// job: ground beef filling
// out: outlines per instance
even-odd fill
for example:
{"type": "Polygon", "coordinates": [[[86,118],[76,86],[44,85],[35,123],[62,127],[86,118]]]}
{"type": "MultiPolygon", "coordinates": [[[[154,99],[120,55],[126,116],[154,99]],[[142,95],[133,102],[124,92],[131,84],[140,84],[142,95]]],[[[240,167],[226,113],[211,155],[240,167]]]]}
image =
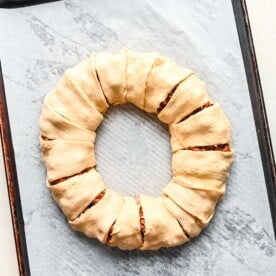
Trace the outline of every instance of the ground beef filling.
{"type": "Polygon", "coordinates": [[[145,226],[145,221],[143,211],[141,205],[139,209],[140,221],[140,231],[142,239],[143,244],[144,243],[145,231],[146,231],[145,226]]]}
{"type": "Polygon", "coordinates": [[[193,147],[189,147],[185,150],[200,151],[215,151],[230,152],[231,150],[229,144],[216,144],[218,145],[202,146],[193,147]]]}
{"type": "Polygon", "coordinates": [[[213,104],[209,102],[208,102],[204,104],[203,105],[196,109],[191,113],[184,117],[180,122],[181,122],[187,119],[191,116],[194,115],[199,112],[206,108],[211,107],[209,106],[213,106],[213,104]]]}
{"type": "Polygon", "coordinates": [[[106,191],[105,190],[101,192],[93,199],[93,201],[88,205],[87,209],[98,203],[103,197],[105,195],[106,191]]]}
{"type": "Polygon", "coordinates": [[[88,172],[91,168],[87,168],[82,171],[76,174],[61,178],[58,179],[51,182],[50,185],[55,185],[65,181],[72,177],[83,174],[84,173],[88,172]]]}
{"type": "Polygon", "coordinates": [[[165,100],[161,102],[157,110],[157,113],[161,112],[168,103],[169,101],[172,97],[176,89],[175,87],[167,96],[165,100]]]}
{"type": "Polygon", "coordinates": [[[47,137],[47,136],[41,135],[41,138],[45,141],[51,141],[54,140],[47,137]]]}
{"type": "Polygon", "coordinates": [[[86,207],[79,215],[78,215],[76,219],[78,218],[89,209],[96,204],[102,199],[106,192],[106,190],[105,190],[101,192],[92,200],[92,202],[87,206],[86,207]]]}

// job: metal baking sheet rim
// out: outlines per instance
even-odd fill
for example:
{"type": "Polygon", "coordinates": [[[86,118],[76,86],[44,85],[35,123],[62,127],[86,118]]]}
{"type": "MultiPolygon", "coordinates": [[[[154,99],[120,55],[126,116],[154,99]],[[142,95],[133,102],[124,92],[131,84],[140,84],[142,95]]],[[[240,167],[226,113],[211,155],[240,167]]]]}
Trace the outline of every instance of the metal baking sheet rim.
{"type": "MultiPolygon", "coordinates": [[[[245,0],[232,0],[232,4],[242,53],[251,101],[254,116],[255,124],[261,156],[269,201],[275,236],[276,236],[276,170],[275,163],[270,136],[269,129],[264,102],[262,90],[254,48],[248,15],[245,0]]],[[[20,197],[17,175],[15,160],[12,141],[3,79],[0,62],[0,134],[2,141],[4,160],[12,219],[17,256],[20,275],[30,275],[29,265],[23,218],[20,197]]]]}
{"type": "Polygon", "coordinates": [[[13,147],[10,127],[7,107],[5,93],[2,71],[1,64],[0,62],[0,134],[3,151],[4,163],[6,175],[8,192],[13,227],[17,258],[19,271],[20,275],[30,275],[29,263],[28,258],[24,227],[24,223],[21,204],[19,188],[18,183],[16,166],[13,147]]]}

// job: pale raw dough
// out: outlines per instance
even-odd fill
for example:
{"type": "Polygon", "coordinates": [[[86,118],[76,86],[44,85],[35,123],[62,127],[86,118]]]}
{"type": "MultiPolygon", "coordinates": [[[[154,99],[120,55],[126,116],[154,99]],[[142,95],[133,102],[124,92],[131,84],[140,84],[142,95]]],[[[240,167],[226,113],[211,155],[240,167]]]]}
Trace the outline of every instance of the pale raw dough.
{"type": "Polygon", "coordinates": [[[211,101],[207,93],[206,84],[199,79],[195,74],[191,74],[191,75],[181,82],[175,91],[172,97],[168,103],[162,111],[158,114],[158,118],[163,122],[168,124],[180,122],[179,121],[184,118],[191,113],[200,106],[201,106],[211,101]]]}
{"type": "Polygon", "coordinates": [[[95,56],[96,66],[96,71],[98,75],[103,91],[109,103],[114,105],[121,104],[126,102],[125,95],[126,97],[126,79],[127,61],[127,57],[126,50],[123,49],[114,54],[104,52],[100,53],[95,56]]]}
{"type": "Polygon", "coordinates": [[[45,98],[39,122],[40,130],[40,142],[43,158],[47,171],[47,184],[54,199],[67,218],[72,228],[111,246],[115,246],[123,250],[151,250],[179,245],[198,235],[214,215],[215,206],[224,194],[230,167],[233,161],[233,151],[231,147],[230,124],[219,105],[210,99],[205,83],[198,78],[192,70],[181,67],[171,60],[158,53],[144,53],[123,49],[115,53],[94,53],[79,64],[66,70],[55,88],[45,98]],[[148,112],[155,113],[161,121],[168,124],[171,136],[173,178],[163,190],[162,196],[156,197],[141,195],[139,203],[132,197],[126,197],[106,188],[102,178],[95,168],[96,164],[94,149],[96,130],[101,123],[110,103],[115,105],[126,103],[127,101],[148,112]],[[220,150],[221,147],[206,148],[206,146],[216,146],[226,144],[226,151],[220,150]]]}
{"type": "Polygon", "coordinates": [[[94,153],[94,147],[92,143],[81,142],[77,141],[59,140],[45,141],[40,139],[42,153],[44,162],[47,169],[47,178],[50,183],[54,181],[59,179],[77,174],[88,168],[92,168],[96,165],[96,161],[94,153]]]}
{"type": "Polygon", "coordinates": [[[176,151],[180,149],[184,149],[189,147],[204,146],[219,144],[225,144],[230,143],[231,139],[230,130],[230,126],[229,122],[219,105],[217,103],[212,106],[208,107],[183,121],[176,124],[170,124],[170,130],[171,136],[174,137],[171,141],[172,151],[176,151]]]}
{"type": "Polygon", "coordinates": [[[98,238],[99,242],[105,243],[111,226],[116,220],[121,209],[123,205],[124,201],[123,197],[118,193],[111,190],[107,190],[104,196],[97,204],[93,206],[88,209],[76,219],[70,222],[73,229],[84,233],[87,237],[91,237],[98,238]]]}
{"type": "Polygon", "coordinates": [[[155,60],[159,55],[156,53],[143,53],[131,51],[127,50],[128,63],[127,66],[127,73],[126,77],[127,83],[127,89],[126,100],[131,103],[142,109],[144,108],[145,94],[146,87],[146,83],[149,72],[150,72],[155,60]]]}
{"type": "Polygon", "coordinates": [[[230,167],[233,161],[233,152],[209,151],[200,151],[182,150],[173,153],[172,160],[172,168],[175,182],[182,183],[184,179],[187,187],[187,185],[193,186],[193,188],[215,190],[223,193],[225,188],[224,185],[227,179],[229,172],[230,167]]]}
{"type": "Polygon", "coordinates": [[[96,130],[100,123],[102,122],[103,118],[102,114],[92,105],[90,105],[87,99],[84,94],[82,95],[77,91],[75,87],[70,84],[65,76],[63,76],[59,83],[53,91],[46,96],[45,101],[52,110],[69,120],[80,125],[85,128],[92,131],[96,130]]]}
{"type": "Polygon", "coordinates": [[[162,197],[153,197],[145,195],[141,195],[140,200],[143,211],[145,222],[145,231],[144,242],[140,250],[154,250],[163,247],[174,246],[182,244],[187,241],[188,241],[188,237],[185,235],[178,222],[169,212],[166,208],[162,197]]]}
{"type": "Polygon", "coordinates": [[[65,73],[66,77],[70,79],[73,84],[78,87],[86,94],[89,99],[90,104],[94,105],[100,113],[104,114],[107,109],[109,105],[107,103],[97,76],[95,65],[95,52],[91,56],[80,63],[76,66],[72,68],[67,69],[65,73]]]}
{"type": "Polygon", "coordinates": [[[164,194],[165,194],[169,197],[179,206],[185,211],[197,218],[204,224],[207,224],[213,215],[215,207],[218,201],[222,195],[220,192],[209,190],[203,190],[197,189],[187,188],[179,183],[178,183],[172,181],[168,184],[167,184],[163,190],[164,194]]]}
{"type": "Polygon", "coordinates": [[[52,110],[45,101],[42,108],[39,124],[41,133],[44,137],[51,139],[74,140],[86,142],[94,142],[97,133],[89,131],[81,126],[70,121],[60,115],[52,110]]]}
{"type": "Polygon", "coordinates": [[[47,185],[51,192],[53,197],[63,212],[66,216],[68,220],[73,220],[77,218],[82,212],[91,202],[99,193],[105,190],[105,186],[101,176],[95,169],[92,169],[87,172],[72,177],[66,180],[61,182],[54,185],[50,185],[48,181],[47,185]]]}
{"type": "Polygon", "coordinates": [[[140,226],[139,206],[133,197],[125,197],[123,206],[118,216],[116,221],[112,232],[112,236],[111,240],[109,244],[111,246],[116,246],[122,249],[129,250],[138,248],[142,246],[142,239],[141,235],[140,226]]]}
{"type": "Polygon", "coordinates": [[[197,218],[194,217],[190,214],[185,211],[180,207],[172,200],[167,196],[165,194],[163,197],[164,203],[168,211],[176,218],[183,228],[188,236],[191,238],[197,236],[201,231],[203,227],[203,225],[199,222],[197,218]]]}
{"type": "Polygon", "coordinates": [[[161,102],[165,100],[167,96],[177,85],[179,83],[184,80],[193,73],[192,70],[181,67],[169,59],[163,56],[159,56],[155,61],[151,70],[148,75],[146,83],[145,100],[144,104],[144,108],[147,112],[156,113],[159,106],[161,102]]]}

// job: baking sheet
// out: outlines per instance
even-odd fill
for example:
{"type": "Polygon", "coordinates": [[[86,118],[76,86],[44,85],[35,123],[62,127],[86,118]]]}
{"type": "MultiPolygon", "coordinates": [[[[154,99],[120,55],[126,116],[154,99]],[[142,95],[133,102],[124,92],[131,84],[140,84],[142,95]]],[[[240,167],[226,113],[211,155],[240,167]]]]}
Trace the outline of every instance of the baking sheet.
{"type": "MultiPolygon", "coordinates": [[[[104,1],[94,3],[87,1],[67,1],[11,10],[0,10],[0,49],[18,173],[31,271],[33,275],[79,275],[96,273],[101,274],[184,274],[204,274],[259,273],[271,274],[276,272],[275,245],[265,185],[250,102],[232,8],[230,1],[174,1],[170,2],[160,1],[118,2],[104,1]],[[123,47],[144,51],[160,51],[184,66],[194,69],[201,78],[207,82],[210,95],[221,104],[233,127],[233,146],[236,152],[236,158],[230,175],[226,196],[218,207],[214,219],[200,237],[181,247],[153,252],[123,252],[116,249],[111,249],[72,231],[50,196],[45,184],[45,172],[41,161],[38,143],[38,118],[42,100],[66,68],[73,65],[93,51],[116,50],[123,47]]],[[[130,105],[111,108],[98,132],[96,151],[98,167],[108,186],[127,195],[142,192],[157,196],[170,178],[170,146],[166,126],[130,105]]]]}

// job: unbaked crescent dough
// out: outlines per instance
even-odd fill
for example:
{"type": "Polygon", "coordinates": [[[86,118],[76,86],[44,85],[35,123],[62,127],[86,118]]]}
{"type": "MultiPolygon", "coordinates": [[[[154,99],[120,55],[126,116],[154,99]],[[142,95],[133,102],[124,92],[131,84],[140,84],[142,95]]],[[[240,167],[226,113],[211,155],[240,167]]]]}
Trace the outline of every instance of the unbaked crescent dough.
{"type": "Polygon", "coordinates": [[[202,145],[206,146],[210,145],[221,144],[229,144],[231,140],[230,129],[230,125],[228,120],[217,103],[213,104],[215,105],[209,107],[179,123],[170,125],[170,133],[178,142],[172,143],[172,151],[174,152],[180,149],[186,149],[190,147],[194,147],[202,145]]]}
{"type": "Polygon", "coordinates": [[[123,197],[120,194],[108,189],[107,189],[105,194],[101,200],[96,204],[80,215],[79,217],[72,221],[69,221],[73,229],[77,231],[83,232],[86,236],[94,238],[98,238],[99,242],[105,243],[107,240],[109,230],[111,226],[116,220],[121,209],[123,205],[124,201],[123,197]]]}
{"type": "Polygon", "coordinates": [[[175,63],[171,60],[163,56],[159,56],[155,61],[150,72],[147,77],[146,86],[144,106],[144,110],[152,113],[156,113],[159,106],[161,102],[165,100],[167,96],[181,81],[185,80],[185,79],[194,72],[192,70],[181,67],[175,63]]]}
{"type": "Polygon", "coordinates": [[[127,83],[127,91],[126,98],[127,102],[132,103],[138,107],[142,109],[144,108],[145,94],[147,77],[153,65],[155,60],[159,55],[156,53],[143,53],[131,51],[127,50],[127,55],[128,59],[126,79],[127,83]]]}
{"type": "Polygon", "coordinates": [[[50,108],[46,102],[44,102],[42,109],[39,123],[41,134],[49,139],[75,140],[79,141],[88,142],[95,141],[96,134],[94,131],[92,132],[75,123],[68,120],[59,114],[55,112],[50,108]]]}
{"type": "Polygon", "coordinates": [[[182,244],[187,241],[188,241],[188,237],[186,236],[177,220],[172,216],[166,208],[162,197],[153,197],[145,195],[141,195],[140,200],[143,211],[145,222],[145,229],[144,242],[140,250],[153,250],[162,247],[174,246],[182,244]]]}
{"type": "Polygon", "coordinates": [[[41,150],[43,155],[43,159],[47,170],[47,179],[50,183],[68,176],[72,176],[79,173],[88,168],[92,168],[96,165],[96,161],[94,153],[94,147],[92,143],[81,142],[77,141],[59,140],[54,140],[46,141],[41,138],[41,150]]]}
{"type": "Polygon", "coordinates": [[[176,123],[187,116],[200,106],[212,101],[207,94],[207,89],[206,84],[199,79],[195,74],[191,74],[184,81],[179,84],[170,100],[160,113],[158,114],[158,118],[163,122],[167,124],[176,123]]]}
{"type": "Polygon", "coordinates": [[[167,209],[177,220],[180,224],[181,226],[184,230],[187,236],[191,238],[199,235],[199,234],[203,228],[203,226],[201,222],[195,217],[185,211],[180,207],[171,199],[168,196],[164,195],[163,196],[164,203],[167,209]]]}
{"type": "Polygon", "coordinates": [[[155,250],[160,248],[180,245],[197,236],[213,217],[216,205],[224,194],[230,167],[233,161],[233,150],[231,146],[230,124],[219,105],[209,97],[205,83],[198,78],[192,70],[181,67],[168,58],[158,53],[143,53],[126,49],[122,49],[115,53],[94,53],[74,67],[67,69],[56,86],[45,98],[39,121],[40,131],[40,144],[43,158],[47,171],[46,183],[54,199],[68,220],[73,229],[110,246],[115,246],[123,250],[155,250]],[[140,195],[139,199],[129,196],[123,196],[116,192],[106,188],[101,175],[97,172],[94,145],[97,130],[110,104],[115,105],[127,103],[131,103],[148,112],[155,113],[160,120],[168,125],[171,136],[172,160],[172,180],[164,187],[162,196],[156,197],[140,195]]]}
{"type": "Polygon", "coordinates": [[[216,191],[187,188],[179,183],[176,183],[172,181],[168,184],[167,184],[163,190],[163,192],[185,211],[195,217],[203,223],[201,224],[207,224],[212,216],[214,212],[215,207],[222,195],[220,192],[216,191]]]}
{"type": "Polygon", "coordinates": [[[103,90],[106,97],[109,103],[115,105],[120,104],[126,102],[126,79],[127,61],[127,57],[126,50],[123,49],[118,52],[114,54],[104,52],[100,53],[95,56],[96,66],[97,73],[103,90]]]}
{"type": "Polygon", "coordinates": [[[53,93],[49,93],[45,99],[45,101],[53,110],[67,119],[73,122],[78,124],[87,129],[92,131],[96,129],[102,121],[103,117],[101,113],[94,106],[90,104],[87,98],[84,93],[80,93],[80,88],[76,86],[71,84],[68,80],[66,76],[63,76],[58,84],[52,92],[53,93]]]}
{"type": "Polygon", "coordinates": [[[133,197],[124,197],[124,203],[115,222],[114,227],[112,232],[112,236],[108,245],[112,246],[116,246],[122,249],[128,250],[140,248],[142,245],[142,240],[140,226],[139,206],[136,201],[133,197]]]}
{"type": "Polygon", "coordinates": [[[98,194],[105,190],[105,187],[101,175],[94,169],[89,170],[89,171],[79,174],[54,185],[50,185],[48,181],[47,185],[50,190],[53,197],[69,221],[77,218],[82,212],[91,202],[91,200],[94,200],[98,194]]]}
{"type": "Polygon", "coordinates": [[[214,190],[221,189],[221,185],[224,185],[227,179],[229,172],[230,167],[233,160],[233,151],[228,152],[214,151],[200,151],[184,150],[180,150],[172,154],[172,168],[174,176],[184,176],[188,182],[192,182],[197,184],[198,186],[202,186],[209,187],[214,190]]]}
{"type": "Polygon", "coordinates": [[[76,66],[68,69],[65,71],[65,75],[70,79],[72,83],[80,88],[87,96],[90,104],[94,105],[98,111],[103,115],[109,106],[102,91],[101,85],[98,79],[96,70],[95,57],[96,53],[93,53],[91,56],[80,63],[76,66]]]}

